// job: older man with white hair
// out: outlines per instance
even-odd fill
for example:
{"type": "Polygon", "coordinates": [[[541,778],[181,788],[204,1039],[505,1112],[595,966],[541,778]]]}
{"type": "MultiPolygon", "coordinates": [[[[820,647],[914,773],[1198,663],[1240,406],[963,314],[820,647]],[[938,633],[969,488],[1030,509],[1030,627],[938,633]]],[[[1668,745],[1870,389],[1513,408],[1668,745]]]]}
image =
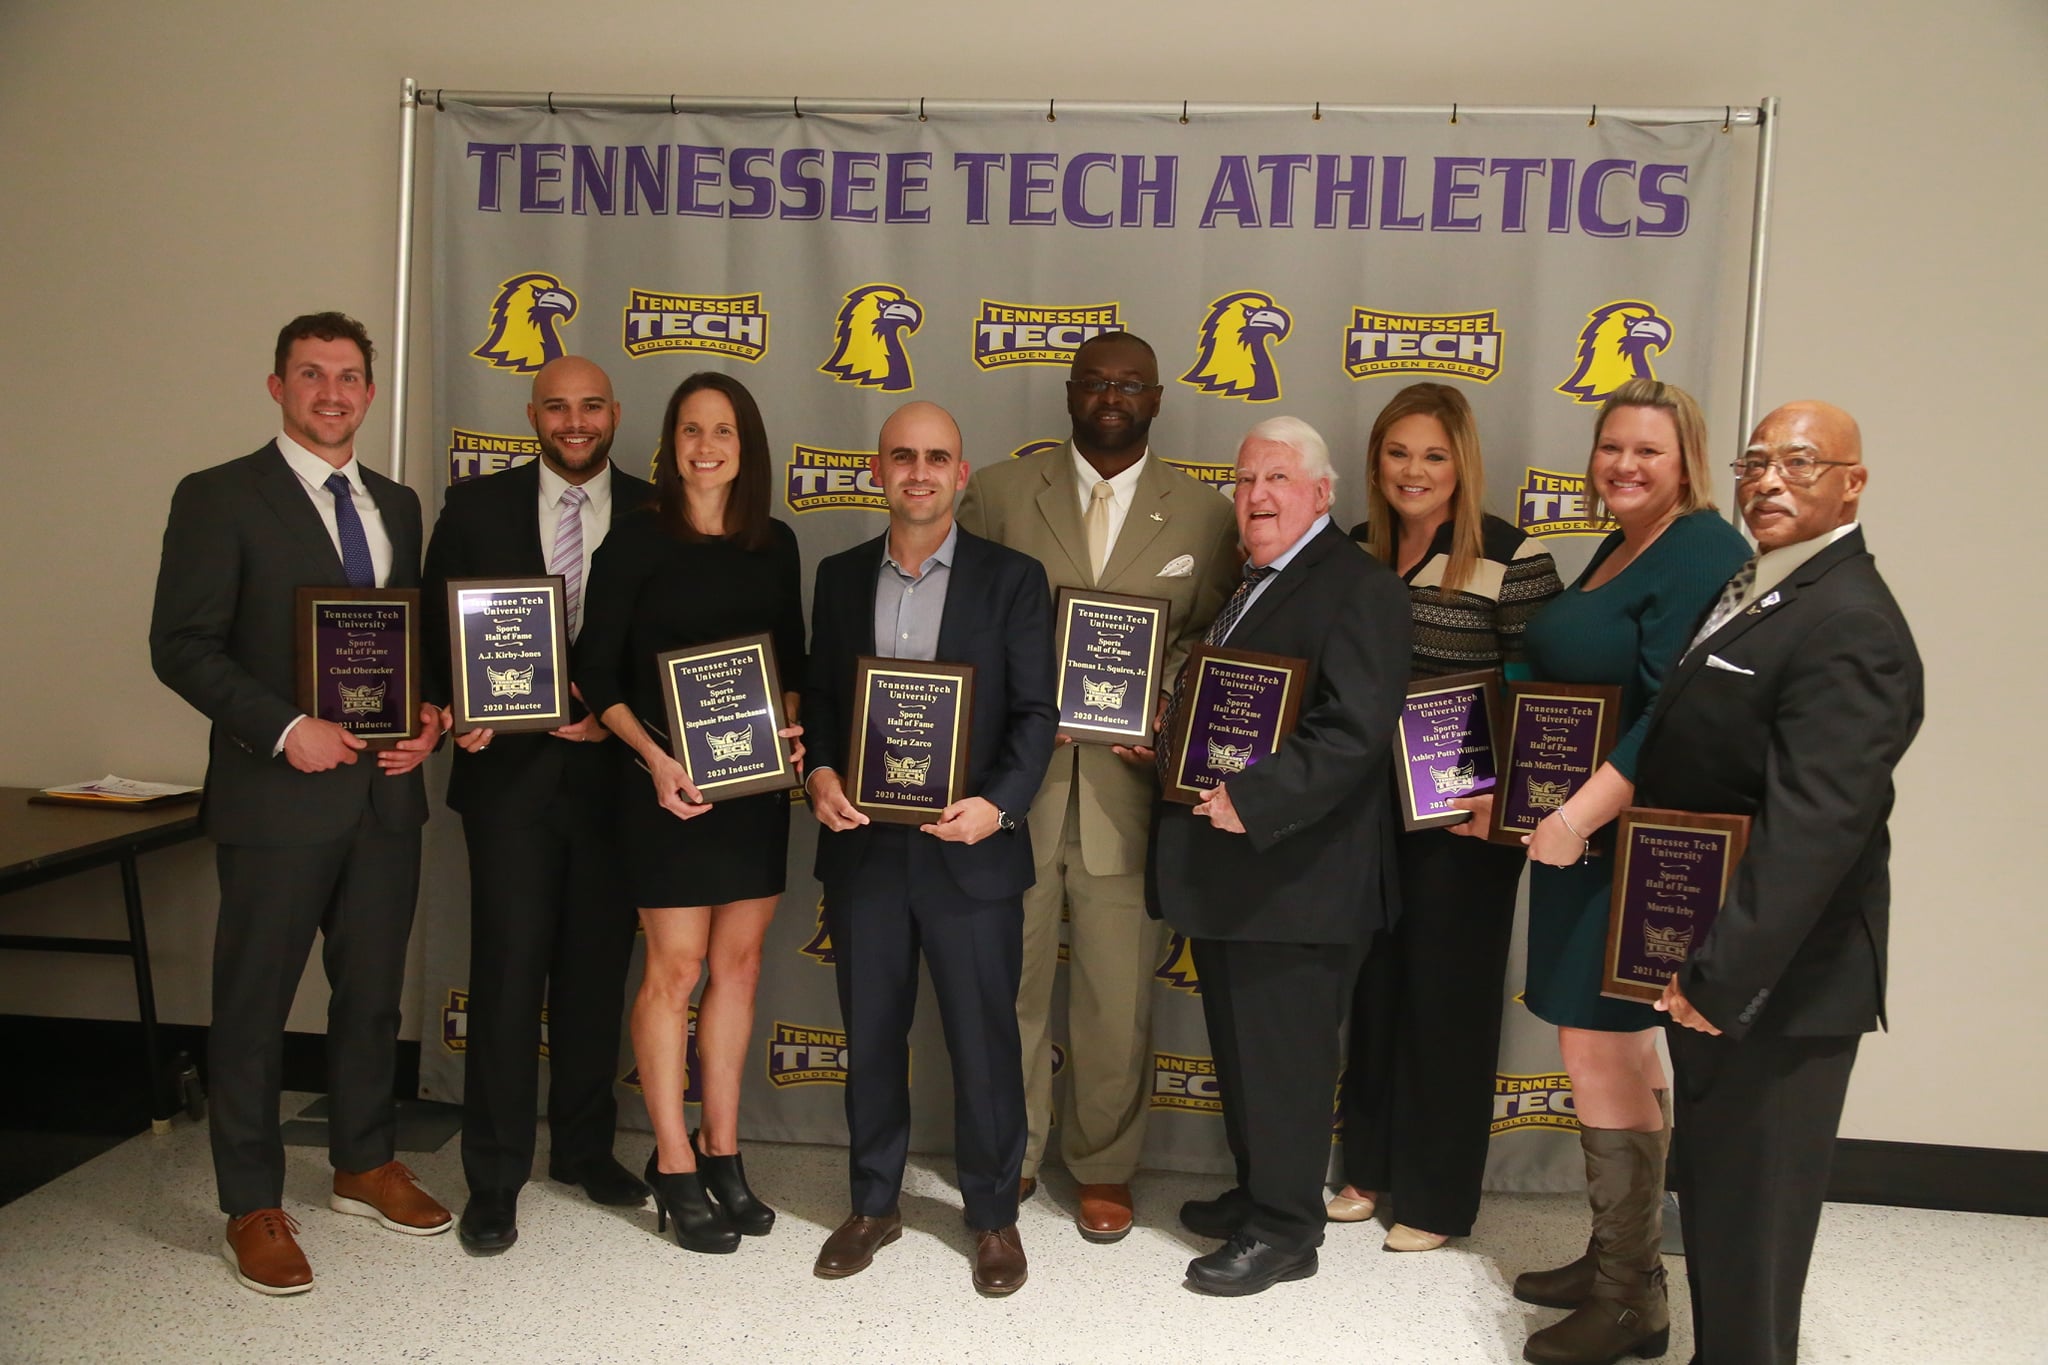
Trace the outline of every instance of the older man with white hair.
{"type": "Polygon", "coordinates": [[[1406,589],[1395,575],[1334,527],[1329,514],[1335,477],[1324,440],[1305,421],[1281,416],[1254,426],[1237,453],[1235,509],[1247,559],[1242,580],[1207,632],[1208,644],[1303,659],[1307,669],[1297,728],[1276,749],[1193,805],[1160,807],[1150,887],[1154,909],[1191,940],[1237,1179],[1221,1197],[1185,1204],[1180,1219],[1191,1230],[1225,1243],[1187,1268],[1189,1287],[1212,1294],[1243,1295],[1314,1274],[1324,1225],[1322,1181],[1328,1165],[1331,1103],[1340,1063],[1338,1037],[1358,964],[1375,934],[1392,926],[1397,911],[1390,749],[1407,682],[1412,624],[1406,589]]]}

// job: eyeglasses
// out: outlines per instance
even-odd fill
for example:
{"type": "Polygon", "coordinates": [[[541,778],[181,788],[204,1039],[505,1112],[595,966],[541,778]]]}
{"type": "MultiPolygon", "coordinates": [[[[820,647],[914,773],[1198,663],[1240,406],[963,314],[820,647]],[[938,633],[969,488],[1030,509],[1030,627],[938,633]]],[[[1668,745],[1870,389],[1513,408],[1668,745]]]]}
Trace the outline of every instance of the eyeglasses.
{"type": "Polygon", "coordinates": [[[1776,465],[1786,483],[1795,486],[1809,486],[1816,482],[1826,468],[1850,466],[1859,462],[1851,461],[1821,460],[1802,454],[1794,454],[1783,457],[1771,457],[1749,456],[1732,461],[1729,467],[1734,471],[1738,483],[1748,483],[1762,478],[1772,465],[1776,465]]]}
{"type": "Polygon", "coordinates": [[[1162,389],[1162,384],[1147,384],[1136,381],[1111,381],[1099,379],[1067,380],[1069,388],[1084,394],[1099,395],[1112,390],[1127,397],[1135,398],[1145,393],[1162,389]]]}

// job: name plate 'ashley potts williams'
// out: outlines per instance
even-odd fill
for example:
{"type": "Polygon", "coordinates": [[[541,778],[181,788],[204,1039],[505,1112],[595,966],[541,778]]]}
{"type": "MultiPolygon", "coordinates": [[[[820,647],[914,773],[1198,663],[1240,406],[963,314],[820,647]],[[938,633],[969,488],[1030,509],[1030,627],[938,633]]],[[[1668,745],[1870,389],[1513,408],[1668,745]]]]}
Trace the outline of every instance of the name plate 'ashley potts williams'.
{"type": "Polygon", "coordinates": [[[975,676],[972,666],[889,658],[863,657],[857,661],[851,736],[850,804],[876,822],[922,825],[933,821],[949,805],[965,796],[975,676]]]}
{"type": "Polygon", "coordinates": [[[341,725],[375,751],[419,734],[420,593],[415,589],[300,587],[296,590],[293,632],[297,685],[296,703],[306,715],[341,725]]]}

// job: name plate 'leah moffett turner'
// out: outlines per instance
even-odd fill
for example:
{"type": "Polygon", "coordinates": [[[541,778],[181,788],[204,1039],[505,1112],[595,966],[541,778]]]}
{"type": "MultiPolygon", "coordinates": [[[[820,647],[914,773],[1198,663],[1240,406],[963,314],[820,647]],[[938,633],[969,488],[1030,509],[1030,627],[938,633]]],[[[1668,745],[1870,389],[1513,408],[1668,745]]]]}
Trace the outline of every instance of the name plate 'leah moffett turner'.
{"type": "Polygon", "coordinates": [[[934,821],[947,806],[965,797],[973,710],[974,669],[968,665],[863,656],[857,660],[852,722],[849,799],[855,808],[877,822],[921,825],[934,821]]]}
{"type": "Polygon", "coordinates": [[[1584,785],[1617,744],[1621,689],[1613,685],[1534,682],[1509,683],[1505,773],[1495,805],[1490,841],[1515,846],[1584,785]]]}
{"type": "Polygon", "coordinates": [[[454,734],[488,727],[498,733],[554,730],[572,721],[564,579],[560,576],[453,579],[447,585],[454,734]]]}
{"type": "Polygon", "coordinates": [[[301,587],[296,590],[293,632],[297,683],[296,703],[305,714],[340,725],[376,751],[419,734],[420,593],[415,589],[301,587]]]}
{"type": "Polygon", "coordinates": [[[666,652],[656,657],[666,703],[669,748],[699,792],[710,802],[794,788],[800,785],[788,744],[778,733],[787,723],[771,634],[764,633],[666,652]]]}

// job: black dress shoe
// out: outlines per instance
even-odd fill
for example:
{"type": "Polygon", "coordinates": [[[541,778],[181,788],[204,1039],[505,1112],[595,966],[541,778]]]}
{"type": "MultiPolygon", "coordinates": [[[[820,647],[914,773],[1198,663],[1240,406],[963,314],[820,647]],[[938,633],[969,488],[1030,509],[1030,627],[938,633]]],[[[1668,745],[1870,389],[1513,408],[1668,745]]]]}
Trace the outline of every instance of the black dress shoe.
{"type": "Polygon", "coordinates": [[[775,1210],[760,1200],[748,1185],[742,1157],[738,1153],[722,1156],[704,1154],[697,1134],[692,1134],[692,1142],[703,1184],[737,1230],[748,1236],[762,1236],[771,1231],[776,1219],[775,1210]]]}
{"type": "Polygon", "coordinates": [[[608,1154],[576,1163],[550,1163],[549,1178],[558,1182],[582,1187],[592,1201],[602,1205],[624,1207],[643,1207],[647,1199],[650,1187],[608,1154]]]}
{"type": "Polygon", "coordinates": [[[1251,1211],[1251,1200],[1241,1187],[1233,1187],[1214,1199],[1186,1201],[1181,1207],[1178,1219],[1185,1228],[1199,1236],[1221,1240],[1230,1239],[1244,1223],[1251,1211]]]}
{"type": "Polygon", "coordinates": [[[458,1238],[465,1250],[476,1255],[489,1255],[499,1253],[512,1246],[518,1238],[515,1196],[486,1193],[473,1193],[464,1207],[458,1223],[458,1238]]]}
{"type": "Polygon", "coordinates": [[[1187,1270],[1187,1286],[1200,1292],[1220,1296],[1241,1296],[1259,1293],[1278,1282],[1302,1279],[1316,1274],[1319,1260],[1315,1248],[1287,1252],[1240,1231],[1216,1251],[1192,1261],[1187,1270]]]}

